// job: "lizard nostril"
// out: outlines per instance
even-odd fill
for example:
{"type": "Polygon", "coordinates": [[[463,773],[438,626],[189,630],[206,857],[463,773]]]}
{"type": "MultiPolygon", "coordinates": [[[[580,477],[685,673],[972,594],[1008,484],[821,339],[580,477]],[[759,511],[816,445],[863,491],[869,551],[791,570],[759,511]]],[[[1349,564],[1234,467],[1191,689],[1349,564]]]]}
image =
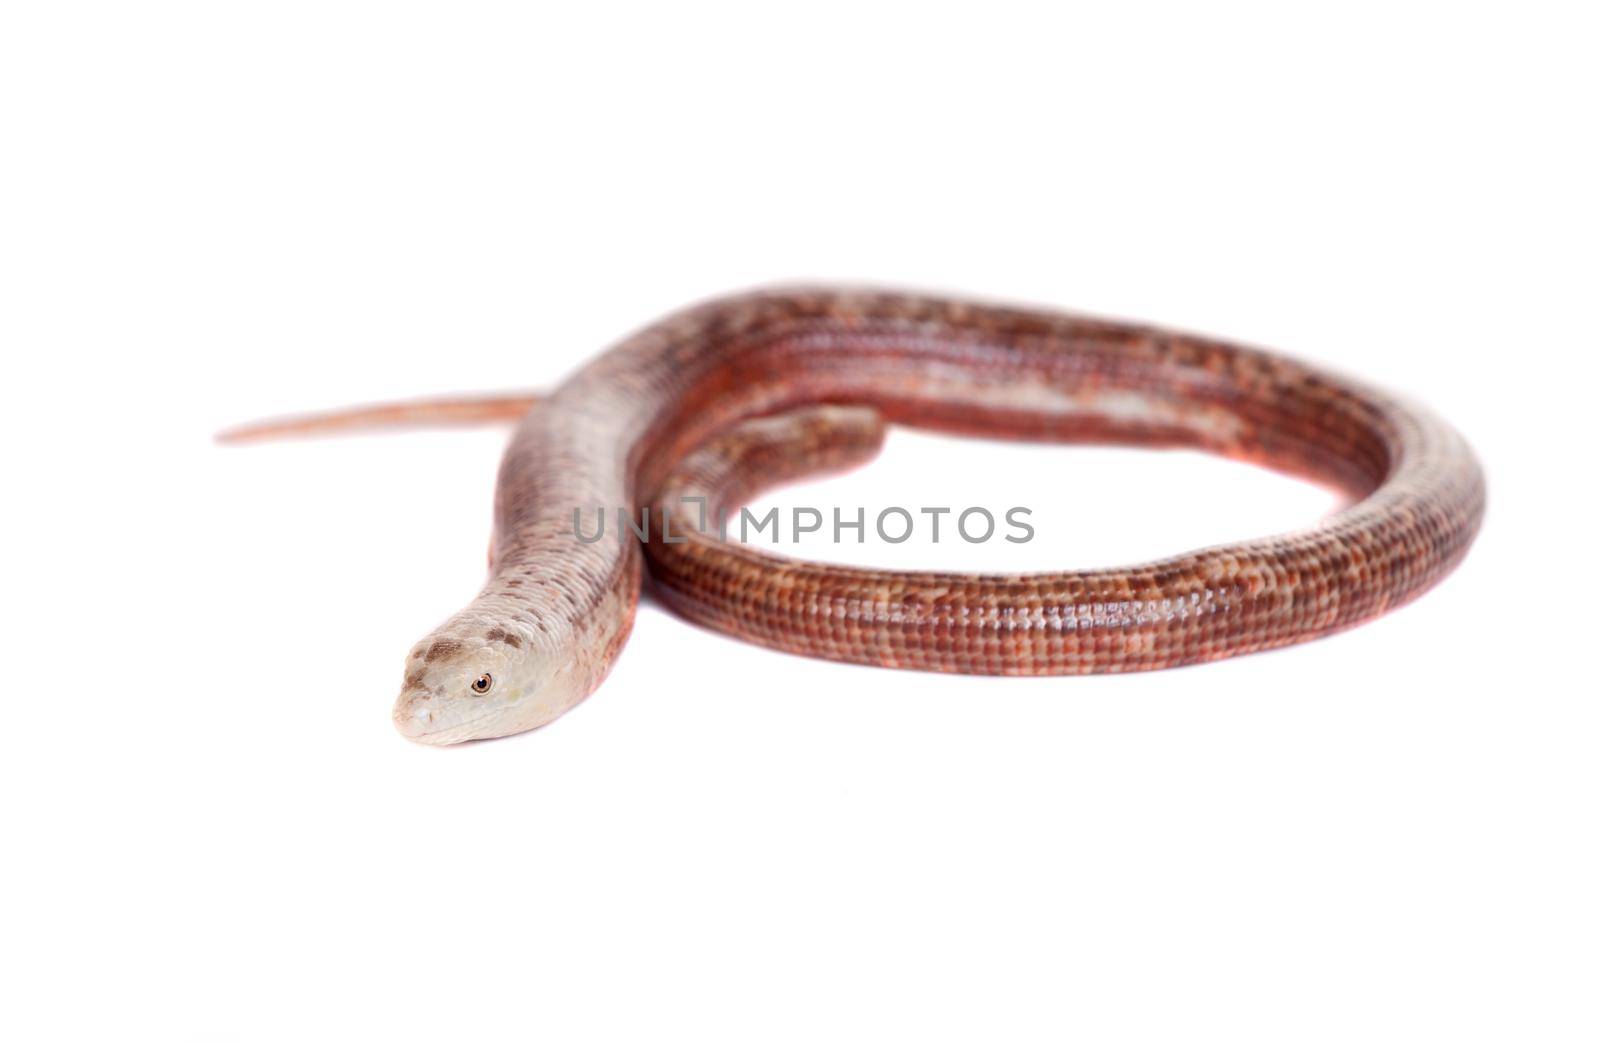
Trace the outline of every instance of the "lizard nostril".
{"type": "Polygon", "coordinates": [[[414,696],[404,697],[396,704],[393,714],[393,719],[396,726],[406,736],[415,738],[427,733],[436,718],[435,707],[425,700],[414,696]]]}

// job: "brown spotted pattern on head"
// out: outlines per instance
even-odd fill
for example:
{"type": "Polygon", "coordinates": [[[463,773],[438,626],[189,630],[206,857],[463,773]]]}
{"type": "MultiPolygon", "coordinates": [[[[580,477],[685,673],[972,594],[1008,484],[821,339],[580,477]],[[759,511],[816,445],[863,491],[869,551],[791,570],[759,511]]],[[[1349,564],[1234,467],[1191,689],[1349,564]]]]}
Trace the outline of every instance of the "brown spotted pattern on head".
{"type": "Polygon", "coordinates": [[[497,641],[502,642],[513,648],[519,648],[523,645],[520,638],[500,627],[494,627],[485,633],[485,639],[492,642],[497,641]]]}
{"type": "Polygon", "coordinates": [[[450,660],[464,652],[465,646],[460,640],[447,637],[442,637],[434,641],[428,649],[424,659],[426,663],[433,664],[450,660]]]}

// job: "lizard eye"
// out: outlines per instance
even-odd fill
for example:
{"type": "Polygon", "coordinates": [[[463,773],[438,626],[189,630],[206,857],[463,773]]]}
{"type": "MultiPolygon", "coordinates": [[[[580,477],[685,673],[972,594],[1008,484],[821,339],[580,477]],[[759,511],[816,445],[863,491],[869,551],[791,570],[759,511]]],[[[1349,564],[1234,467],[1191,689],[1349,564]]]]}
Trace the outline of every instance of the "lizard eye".
{"type": "Polygon", "coordinates": [[[493,681],[491,674],[484,673],[471,683],[471,690],[476,695],[482,695],[487,693],[491,688],[493,681]]]}

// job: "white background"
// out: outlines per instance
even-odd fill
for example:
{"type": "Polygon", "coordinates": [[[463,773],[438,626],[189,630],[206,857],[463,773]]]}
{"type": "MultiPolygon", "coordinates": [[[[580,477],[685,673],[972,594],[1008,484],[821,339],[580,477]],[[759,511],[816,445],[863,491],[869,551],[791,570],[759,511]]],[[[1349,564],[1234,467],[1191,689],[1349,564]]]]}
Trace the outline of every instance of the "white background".
{"type": "MultiPolygon", "coordinates": [[[[318,3],[7,4],[0,18],[0,328],[5,463],[0,1033],[17,1038],[542,1037],[1595,1037],[1600,1028],[1592,483],[1597,211],[1595,28],[1578,5],[1158,5],[523,5],[318,3]],[[476,592],[502,430],[447,432],[219,449],[213,429],[262,414],[446,391],[544,386],[640,324],[708,294],[794,279],[901,285],[1128,316],[1275,346],[1416,395],[1459,425],[1482,453],[1492,488],[1488,524],[1464,567],[1423,600],[1357,631],[1300,648],[1163,674],[1025,681],[898,674],[790,658],[703,632],[648,604],[613,676],[585,706],[534,735],[440,751],[406,744],[387,719],[407,647],[476,592]]],[[[853,561],[1001,568],[1119,563],[1309,523],[1333,504],[1319,489],[1194,454],[986,445],[899,433],[872,468],[770,502],[1031,505],[1040,535],[1029,547],[799,547],[853,561]]]]}

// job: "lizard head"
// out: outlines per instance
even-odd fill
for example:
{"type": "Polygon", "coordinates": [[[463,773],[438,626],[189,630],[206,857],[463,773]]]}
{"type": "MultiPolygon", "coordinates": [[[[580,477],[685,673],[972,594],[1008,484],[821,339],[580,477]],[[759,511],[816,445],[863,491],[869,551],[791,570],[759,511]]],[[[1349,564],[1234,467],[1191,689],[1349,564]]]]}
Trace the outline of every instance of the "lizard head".
{"type": "Polygon", "coordinates": [[[405,676],[392,714],[396,727],[405,737],[423,744],[445,744],[508,735],[540,726],[562,714],[574,701],[561,669],[552,664],[560,659],[528,630],[507,620],[487,619],[482,611],[469,609],[446,623],[414,646],[407,658],[405,676]]]}

